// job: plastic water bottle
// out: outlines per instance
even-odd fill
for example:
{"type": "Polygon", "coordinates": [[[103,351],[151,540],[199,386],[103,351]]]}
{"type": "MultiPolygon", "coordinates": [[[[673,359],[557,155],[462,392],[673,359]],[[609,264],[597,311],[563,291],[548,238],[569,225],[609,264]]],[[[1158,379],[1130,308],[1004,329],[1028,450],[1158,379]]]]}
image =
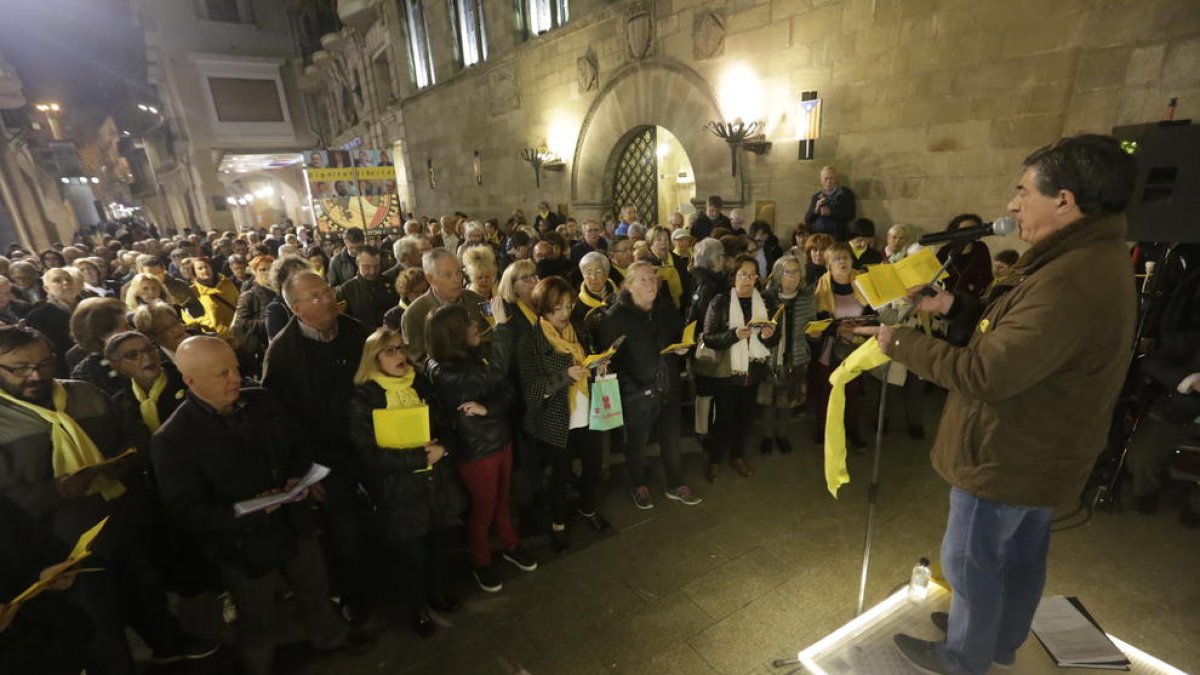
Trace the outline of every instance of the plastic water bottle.
{"type": "Polygon", "coordinates": [[[927,595],[929,581],[931,576],[930,566],[930,561],[926,558],[921,558],[918,564],[913,568],[907,593],[907,598],[910,602],[917,603],[924,601],[927,595]]]}

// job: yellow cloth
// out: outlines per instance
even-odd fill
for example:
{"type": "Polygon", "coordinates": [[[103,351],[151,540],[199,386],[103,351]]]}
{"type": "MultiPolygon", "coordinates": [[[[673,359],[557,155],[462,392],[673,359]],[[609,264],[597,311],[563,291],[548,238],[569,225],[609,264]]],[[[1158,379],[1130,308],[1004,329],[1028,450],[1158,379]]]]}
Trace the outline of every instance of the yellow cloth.
{"type": "Polygon", "coordinates": [[[218,279],[216,285],[208,286],[195,281],[192,287],[205,311],[201,316],[193,316],[189,313],[185,312],[189,319],[188,324],[201,326],[221,336],[226,335],[231,327],[235,314],[239,296],[239,292],[232,282],[222,275],[218,275],[218,279]]]}
{"type": "MultiPolygon", "coordinates": [[[[827,312],[831,315],[834,315],[835,305],[831,274],[826,271],[817,281],[814,288],[814,294],[817,304],[817,312],[827,312]]],[[[865,307],[869,305],[868,301],[854,282],[859,273],[856,269],[850,271],[850,281],[854,295],[858,302],[865,307]]]]}
{"type": "Polygon", "coordinates": [[[377,374],[372,376],[371,380],[381,387],[385,392],[387,403],[387,408],[405,408],[423,405],[423,402],[413,387],[413,383],[415,379],[415,371],[411,367],[404,376],[398,377],[377,374]]]}
{"type": "MultiPolygon", "coordinates": [[[[561,333],[548,321],[544,318],[540,320],[540,325],[547,339],[557,352],[572,356],[573,365],[583,365],[585,353],[572,324],[568,322],[561,333]]],[[[573,382],[568,393],[569,411],[574,411],[578,394],[582,394],[586,400],[588,392],[588,378],[585,373],[585,377],[573,382]]]]}
{"type": "Polygon", "coordinates": [[[656,267],[656,274],[659,279],[666,282],[669,297],[676,308],[681,307],[682,297],[683,291],[681,279],[677,269],[672,264],[664,264],[656,267]]]}
{"type": "MultiPolygon", "coordinates": [[[[105,458],[83,428],[65,412],[68,401],[67,390],[57,380],[53,384],[53,410],[16,398],[0,389],[1,398],[35,413],[50,425],[52,444],[52,465],[55,477],[72,474],[86,467],[103,462],[105,458]]],[[[124,495],[125,487],[118,481],[98,473],[85,494],[100,493],[107,502],[124,495]]]]}
{"type": "Polygon", "coordinates": [[[131,387],[135,397],[139,404],[141,418],[151,433],[156,432],[161,425],[157,408],[157,402],[160,396],[165,389],[168,379],[165,373],[161,372],[148,392],[143,391],[135,380],[131,380],[131,387]]]}
{"type": "Polygon", "coordinates": [[[531,326],[535,326],[538,322],[538,318],[533,310],[526,304],[522,300],[518,299],[517,303],[516,303],[519,309],[531,326]]]}
{"type": "Polygon", "coordinates": [[[844,415],[845,407],[845,386],[861,374],[887,363],[890,359],[881,349],[876,338],[872,337],[848,356],[830,376],[829,381],[832,387],[829,395],[826,415],[824,453],[824,467],[828,490],[836,498],[839,487],[849,482],[849,477],[846,465],[846,435],[844,415]]]}
{"type": "MultiPolygon", "coordinates": [[[[586,282],[582,282],[578,296],[579,300],[587,306],[593,309],[599,308],[605,306],[605,302],[603,298],[598,298],[591,293],[587,286],[586,282]]],[[[616,288],[611,279],[607,279],[606,283],[608,294],[616,293],[616,288]]]]}

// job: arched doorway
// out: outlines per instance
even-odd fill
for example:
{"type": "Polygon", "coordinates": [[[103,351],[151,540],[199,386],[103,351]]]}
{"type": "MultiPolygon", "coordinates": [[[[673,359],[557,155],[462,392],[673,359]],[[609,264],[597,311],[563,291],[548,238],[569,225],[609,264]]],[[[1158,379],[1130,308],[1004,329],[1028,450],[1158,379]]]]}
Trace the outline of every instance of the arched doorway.
{"type": "Polygon", "coordinates": [[[640,222],[648,226],[665,223],[671,213],[678,210],[686,213],[691,210],[690,203],[695,195],[695,181],[690,162],[682,145],[670,131],[660,126],[645,125],[633,129],[622,143],[614,149],[614,163],[611,202],[616,210],[627,204],[637,206],[640,222]]]}

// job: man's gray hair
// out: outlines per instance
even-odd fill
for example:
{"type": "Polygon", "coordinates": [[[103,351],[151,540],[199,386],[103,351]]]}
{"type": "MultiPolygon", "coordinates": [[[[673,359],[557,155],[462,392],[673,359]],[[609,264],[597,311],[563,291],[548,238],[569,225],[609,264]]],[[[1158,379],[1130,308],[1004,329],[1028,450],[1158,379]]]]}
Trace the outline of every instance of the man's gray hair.
{"type": "Polygon", "coordinates": [[[721,257],[724,253],[724,247],[719,240],[708,237],[695,244],[691,251],[693,264],[697,268],[706,269],[716,271],[721,257]]]}
{"type": "Polygon", "coordinates": [[[140,272],[143,267],[152,266],[162,267],[163,265],[162,260],[156,256],[148,254],[138,255],[136,259],[136,266],[140,272]]]}
{"type": "Polygon", "coordinates": [[[402,262],[410,254],[418,249],[419,243],[417,236],[410,235],[401,238],[394,242],[392,246],[393,254],[397,262],[402,262]]]}
{"type": "Polygon", "coordinates": [[[283,284],[281,291],[284,300],[288,307],[294,309],[296,297],[296,287],[305,281],[314,280],[326,283],[324,278],[310,269],[306,270],[299,270],[290,275],[283,284]]]}
{"type": "Polygon", "coordinates": [[[477,232],[482,237],[486,238],[486,233],[481,223],[477,221],[470,221],[464,226],[463,233],[464,240],[469,234],[477,232]]]}
{"type": "Polygon", "coordinates": [[[586,266],[594,264],[601,264],[606,274],[610,272],[611,268],[611,264],[607,256],[597,251],[591,251],[582,257],[579,263],[579,267],[581,271],[586,266]]]}
{"type": "Polygon", "coordinates": [[[443,247],[438,247],[425,252],[422,258],[422,270],[428,276],[433,276],[436,272],[436,266],[438,261],[443,258],[452,258],[457,262],[458,260],[454,253],[443,247]]]}
{"type": "Polygon", "coordinates": [[[634,238],[634,232],[644,239],[647,229],[643,224],[634,222],[628,226],[628,235],[631,239],[634,238]]]}

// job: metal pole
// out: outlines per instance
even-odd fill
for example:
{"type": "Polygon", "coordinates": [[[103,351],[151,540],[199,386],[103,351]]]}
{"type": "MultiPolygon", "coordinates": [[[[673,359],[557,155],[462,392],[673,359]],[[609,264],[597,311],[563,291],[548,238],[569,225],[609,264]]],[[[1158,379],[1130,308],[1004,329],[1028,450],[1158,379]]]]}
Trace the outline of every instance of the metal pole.
{"type": "MultiPolygon", "coordinates": [[[[876,425],[875,450],[871,480],[868,491],[868,504],[867,517],[859,591],[855,616],[862,615],[864,606],[874,525],[874,517],[878,494],[879,478],[888,390],[887,376],[892,365],[890,361],[881,367],[883,379],[876,425]]],[[[867,377],[870,373],[864,373],[862,377],[867,377]]]]}

